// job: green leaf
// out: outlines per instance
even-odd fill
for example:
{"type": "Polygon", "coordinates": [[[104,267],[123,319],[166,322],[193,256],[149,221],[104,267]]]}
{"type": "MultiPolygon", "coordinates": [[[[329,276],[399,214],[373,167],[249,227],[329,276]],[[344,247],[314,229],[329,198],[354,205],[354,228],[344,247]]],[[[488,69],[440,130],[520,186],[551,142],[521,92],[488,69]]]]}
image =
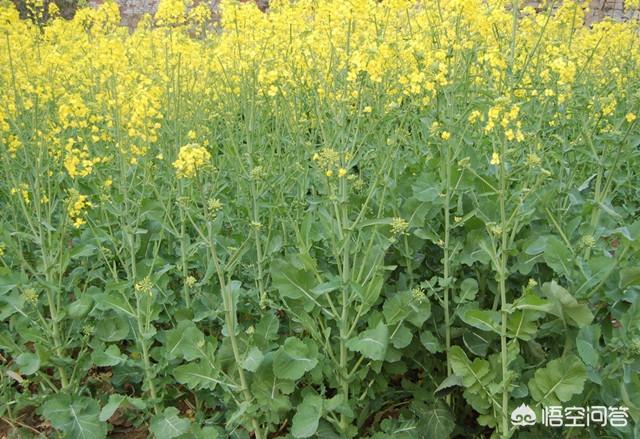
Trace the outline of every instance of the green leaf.
{"type": "Polygon", "coordinates": [[[307,438],[313,436],[317,431],[322,410],[322,398],[315,394],[309,394],[304,399],[302,403],[297,407],[297,411],[293,418],[291,432],[294,438],[307,438]]]}
{"type": "Polygon", "coordinates": [[[461,376],[455,375],[450,375],[442,381],[442,383],[434,390],[434,395],[441,397],[451,392],[453,387],[458,386],[463,386],[463,380],[461,376]]]}
{"type": "Polygon", "coordinates": [[[383,312],[387,325],[393,325],[403,320],[408,317],[411,311],[410,305],[412,298],[411,291],[403,291],[395,294],[384,302],[383,308],[383,312]]]}
{"type": "Polygon", "coordinates": [[[278,339],[278,332],[280,323],[278,318],[274,312],[267,312],[262,317],[256,326],[253,338],[257,346],[264,351],[268,351],[272,341],[278,339]]]}
{"type": "Polygon", "coordinates": [[[543,284],[542,291],[549,299],[551,303],[550,312],[560,318],[564,321],[572,324],[578,327],[583,327],[588,325],[593,321],[593,316],[587,304],[580,304],[569,292],[554,281],[543,284]]]}
{"type": "Polygon", "coordinates": [[[315,284],[315,279],[313,273],[305,270],[294,267],[293,265],[281,260],[273,261],[271,268],[272,284],[283,297],[294,299],[309,298],[315,302],[314,295],[311,291],[315,284]]]}
{"type": "Polygon", "coordinates": [[[475,309],[469,309],[462,313],[461,318],[467,324],[481,330],[493,332],[500,334],[500,314],[498,311],[475,309]]]}
{"type": "Polygon", "coordinates": [[[389,332],[387,326],[381,321],[374,329],[370,329],[363,332],[356,337],[347,341],[346,346],[349,350],[359,352],[367,358],[380,361],[385,358],[389,340],[389,332]]]}
{"type": "Polygon", "coordinates": [[[472,278],[464,279],[460,285],[460,295],[454,297],[456,303],[463,303],[475,300],[478,290],[478,282],[472,278]]]}
{"type": "Polygon", "coordinates": [[[411,300],[409,304],[411,311],[407,317],[406,316],[406,321],[412,324],[417,328],[421,328],[424,322],[430,317],[431,313],[431,305],[429,301],[425,299],[421,300],[411,300]]]}
{"type": "Polygon", "coordinates": [[[435,353],[442,352],[443,348],[439,341],[432,332],[427,330],[428,331],[423,331],[420,335],[420,340],[423,346],[431,353],[435,353]]]}
{"type": "Polygon", "coordinates": [[[305,372],[312,370],[318,364],[317,355],[317,347],[309,341],[304,341],[294,337],[290,337],[285,340],[284,345],[276,352],[273,364],[273,371],[275,376],[282,379],[297,380],[301,378],[305,372]]]}
{"type": "Polygon", "coordinates": [[[175,329],[166,331],[166,337],[164,353],[167,360],[172,360],[178,358],[183,358],[188,361],[204,357],[203,348],[205,344],[204,335],[191,320],[181,320],[175,329]]]}
{"type": "Polygon", "coordinates": [[[115,394],[111,394],[106,405],[102,409],[99,416],[100,421],[105,422],[112,417],[116,410],[122,406],[133,407],[139,410],[144,410],[147,405],[142,399],[129,397],[125,395],[115,394]]]}
{"type": "Polygon", "coordinates": [[[258,347],[254,347],[250,349],[242,363],[242,368],[249,371],[254,372],[256,371],[262,362],[264,356],[258,347]]]}
{"type": "Polygon", "coordinates": [[[391,338],[391,342],[394,347],[398,349],[404,348],[410,344],[413,337],[412,333],[406,326],[402,325],[395,330],[393,335],[391,338]]]}
{"type": "Polygon", "coordinates": [[[29,352],[18,355],[15,360],[17,365],[19,366],[19,372],[24,375],[31,375],[35,373],[39,370],[40,366],[40,359],[38,355],[34,353],[29,352]]]}
{"type": "Polygon", "coordinates": [[[494,400],[493,395],[495,386],[490,386],[495,376],[495,371],[487,360],[478,358],[471,362],[463,350],[458,346],[453,346],[450,350],[449,357],[453,371],[458,376],[462,378],[462,383],[465,388],[464,397],[476,411],[483,414],[487,412],[494,400]]]}
{"type": "Polygon", "coordinates": [[[636,266],[632,267],[626,267],[620,270],[619,277],[620,275],[619,286],[622,290],[630,286],[636,285],[640,285],[640,267],[636,266]]]}
{"type": "Polygon", "coordinates": [[[50,422],[53,427],[65,434],[64,438],[73,439],[99,439],[106,438],[107,430],[107,424],[99,420],[99,404],[92,398],[62,394],[56,394],[48,399],[44,404],[42,410],[43,417],[50,422]]]}
{"type": "Polygon", "coordinates": [[[126,360],[126,356],[122,355],[117,345],[114,344],[109,346],[106,350],[97,350],[93,351],[91,357],[94,364],[99,367],[110,367],[118,365],[126,360]]]}
{"type": "Polygon", "coordinates": [[[533,378],[529,381],[528,385],[532,396],[535,401],[544,403],[548,405],[561,405],[560,402],[567,402],[575,395],[582,393],[585,381],[587,377],[585,365],[575,355],[570,355],[550,361],[545,368],[537,370],[533,378]]]}
{"type": "Polygon", "coordinates": [[[194,362],[176,367],[173,371],[173,375],[178,382],[185,385],[193,390],[204,389],[213,390],[217,384],[222,383],[217,379],[218,375],[218,370],[210,365],[209,362],[201,361],[199,362],[194,362]]]}
{"type": "Polygon", "coordinates": [[[518,310],[528,310],[544,312],[549,312],[552,308],[551,303],[546,299],[540,297],[534,294],[530,293],[523,296],[517,299],[513,304],[513,309],[518,310]]]}
{"type": "Polygon", "coordinates": [[[561,239],[555,236],[549,236],[546,243],[543,258],[544,256],[545,263],[553,270],[557,273],[570,277],[573,264],[573,256],[571,251],[561,239]]]}
{"type": "Polygon", "coordinates": [[[83,318],[88,314],[91,309],[93,305],[93,299],[89,294],[85,294],[77,300],[72,303],[68,307],[68,314],[70,318],[75,319],[79,319],[83,318]]]}
{"type": "Polygon", "coordinates": [[[493,332],[475,331],[465,331],[463,335],[463,342],[466,347],[474,354],[482,357],[486,356],[491,342],[495,335],[493,332]]]}
{"type": "Polygon", "coordinates": [[[96,323],[95,335],[98,339],[107,342],[113,342],[125,339],[129,333],[129,324],[123,317],[114,315],[111,317],[103,318],[96,323]]]}
{"type": "Polygon", "coordinates": [[[598,349],[600,342],[600,325],[590,325],[592,326],[587,326],[580,329],[576,341],[576,347],[579,355],[584,363],[592,367],[596,367],[599,362],[599,354],[598,349]]]}
{"type": "Polygon", "coordinates": [[[451,435],[455,428],[455,421],[449,409],[442,403],[426,406],[422,404],[414,404],[414,406],[420,407],[416,410],[419,420],[419,430],[418,434],[420,438],[429,439],[448,439],[451,435]]]}
{"type": "Polygon", "coordinates": [[[116,291],[111,291],[107,293],[96,294],[94,297],[98,309],[105,310],[112,310],[119,314],[123,314],[131,318],[136,318],[136,314],[127,300],[126,301],[122,294],[116,291]]]}
{"type": "Polygon", "coordinates": [[[538,329],[537,320],[539,317],[539,312],[518,310],[508,315],[507,326],[507,332],[509,337],[516,338],[527,341],[534,339],[538,329]]]}
{"type": "Polygon", "coordinates": [[[337,277],[332,280],[318,285],[311,289],[311,292],[316,296],[320,296],[327,293],[332,292],[340,288],[341,284],[341,279],[337,277]]]}
{"type": "Polygon", "coordinates": [[[0,296],[3,295],[12,290],[21,284],[21,278],[16,274],[12,273],[8,270],[2,269],[0,277],[0,296]]]}
{"type": "Polygon", "coordinates": [[[180,436],[188,432],[190,427],[190,421],[178,416],[179,410],[173,407],[169,407],[164,410],[164,412],[153,417],[150,424],[150,430],[157,439],[172,439],[180,436]]]}
{"type": "Polygon", "coordinates": [[[384,277],[378,274],[373,277],[363,288],[358,289],[359,297],[365,306],[369,307],[372,306],[378,299],[382,290],[382,286],[384,285],[384,277]]]}

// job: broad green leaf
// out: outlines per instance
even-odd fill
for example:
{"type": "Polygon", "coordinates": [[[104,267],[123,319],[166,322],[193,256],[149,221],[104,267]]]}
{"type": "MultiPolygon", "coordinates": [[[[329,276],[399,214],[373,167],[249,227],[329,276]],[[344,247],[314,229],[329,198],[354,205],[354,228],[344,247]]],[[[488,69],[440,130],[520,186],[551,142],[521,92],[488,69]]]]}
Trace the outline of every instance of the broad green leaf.
{"type": "Polygon", "coordinates": [[[442,352],[443,348],[438,339],[434,335],[431,331],[423,331],[420,335],[420,340],[422,344],[429,352],[434,353],[442,352]]]}
{"type": "Polygon", "coordinates": [[[633,267],[626,267],[620,270],[619,277],[620,275],[619,286],[622,290],[630,286],[636,285],[640,285],[640,266],[635,266],[633,267]]]}
{"type": "Polygon", "coordinates": [[[487,413],[494,400],[495,386],[491,385],[495,375],[495,371],[486,359],[476,358],[472,363],[462,349],[458,346],[453,346],[450,350],[449,357],[453,371],[458,376],[462,378],[462,383],[465,388],[464,397],[471,405],[475,410],[482,414],[487,413]]]}
{"type": "Polygon", "coordinates": [[[404,325],[400,325],[397,330],[394,330],[394,334],[391,338],[391,342],[394,347],[398,349],[404,348],[410,344],[413,336],[412,332],[404,325]]]}
{"type": "Polygon", "coordinates": [[[374,276],[368,283],[358,290],[361,301],[368,307],[372,306],[378,299],[382,290],[382,286],[384,285],[384,277],[378,274],[374,276]]]}
{"type": "Polygon", "coordinates": [[[579,355],[584,363],[592,367],[597,367],[599,360],[599,355],[600,335],[601,331],[599,325],[590,325],[592,326],[587,326],[580,329],[576,341],[576,347],[579,355]]]}
{"type": "Polygon", "coordinates": [[[0,296],[1,296],[12,290],[23,282],[19,275],[10,271],[10,270],[0,266],[0,296]]]}
{"type": "Polygon", "coordinates": [[[184,418],[180,418],[178,409],[171,407],[167,407],[163,413],[152,417],[150,425],[150,430],[154,435],[156,439],[172,439],[180,436],[188,432],[190,427],[190,421],[184,418]]]}
{"type": "Polygon", "coordinates": [[[264,357],[263,353],[256,347],[252,347],[247,353],[242,363],[242,368],[249,371],[254,372],[258,369],[264,357]]]}
{"type": "Polygon", "coordinates": [[[500,314],[498,311],[475,309],[472,308],[467,310],[460,316],[463,321],[469,325],[481,330],[493,332],[500,334],[500,314]]]}
{"type": "Polygon", "coordinates": [[[34,353],[28,352],[19,355],[16,358],[16,363],[19,367],[19,372],[24,375],[31,375],[35,373],[39,370],[40,366],[40,359],[38,355],[34,353]]]}
{"type": "Polygon", "coordinates": [[[450,375],[442,381],[440,385],[434,390],[434,395],[441,397],[451,392],[453,387],[458,386],[463,386],[463,380],[461,376],[455,375],[450,375]]]}
{"type": "Polygon", "coordinates": [[[318,364],[317,355],[317,347],[308,340],[304,341],[294,337],[290,337],[285,340],[284,345],[276,352],[273,364],[273,371],[275,376],[282,379],[297,380],[301,378],[305,373],[313,369],[318,364]]]}
{"type": "Polygon", "coordinates": [[[256,326],[253,338],[257,346],[264,351],[268,351],[272,342],[278,338],[278,332],[280,323],[278,318],[274,312],[266,312],[262,317],[256,326]]]}
{"type": "Polygon", "coordinates": [[[115,394],[111,394],[106,405],[101,409],[99,418],[101,422],[105,422],[112,417],[118,408],[123,407],[133,407],[139,410],[144,410],[147,405],[142,399],[129,397],[125,395],[115,394]]]}
{"type": "Polygon", "coordinates": [[[550,236],[546,243],[544,253],[544,259],[546,264],[557,273],[570,277],[574,261],[571,251],[561,239],[555,236],[550,236]]]}
{"type": "Polygon", "coordinates": [[[486,356],[491,342],[495,336],[494,332],[477,331],[473,331],[469,330],[464,332],[463,337],[463,342],[466,347],[474,354],[482,357],[486,356]]]}
{"type": "Polygon", "coordinates": [[[315,279],[312,272],[297,268],[290,264],[281,260],[277,260],[271,265],[272,284],[279,292],[284,297],[294,299],[308,298],[314,300],[315,295],[311,291],[315,284],[315,279]]]}
{"type": "Polygon", "coordinates": [[[590,324],[593,320],[593,316],[587,304],[581,304],[564,288],[559,285],[554,281],[543,284],[542,291],[547,297],[551,303],[550,312],[565,321],[579,327],[583,327],[590,324]]]}
{"type": "Polygon", "coordinates": [[[99,420],[99,406],[97,402],[90,398],[78,396],[73,396],[60,393],[50,397],[43,405],[42,412],[43,417],[50,422],[53,427],[63,433],[65,438],[74,439],[99,439],[106,438],[107,430],[107,424],[99,420]]]}
{"type": "Polygon", "coordinates": [[[546,299],[540,297],[535,294],[530,293],[523,296],[514,301],[512,308],[518,310],[528,310],[544,312],[549,312],[552,308],[551,303],[546,299]]]}
{"type": "Polygon", "coordinates": [[[561,405],[561,403],[568,402],[573,396],[582,393],[587,374],[584,364],[575,355],[569,355],[564,357],[550,361],[545,368],[537,370],[533,378],[529,381],[528,385],[532,396],[535,401],[544,403],[548,405],[561,405]]]}
{"type": "Polygon", "coordinates": [[[302,403],[297,407],[297,411],[293,418],[291,432],[294,438],[307,438],[313,436],[317,431],[322,410],[322,399],[320,396],[313,394],[309,394],[304,399],[302,403]]]}
{"type": "Polygon", "coordinates": [[[337,277],[332,280],[318,285],[317,284],[314,288],[310,289],[314,296],[320,296],[334,291],[340,288],[341,284],[341,280],[337,277]]]}
{"type": "Polygon", "coordinates": [[[411,311],[407,317],[406,316],[406,321],[412,324],[417,328],[421,328],[424,323],[431,315],[431,303],[425,298],[417,300],[413,299],[409,304],[411,311]]]}
{"type": "Polygon", "coordinates": [[[432,405],[426,406],[422,404],[414,404],[416,413],[419,419],[419,429],[418,434],[420,438],[429,439],[448,439],[455,428],[455,420],[449,409],[442,403],[437,403],[432,405]]]}
{"type": "Polygon", "coordinates": [[[117,315],[112,315],[112,317],[103,318],[97,322],[95,329],[95,334],[98,339],[107,342],[113,342],[123,340],[128,336],[130,328],[128,322],[124,317],[117,315]]]}
{"type": "Polygon", "coordinates": [[[97,307],[101,310],[112,310],[117,313],[125,315],[131,318],[135,318],[136,314],[127,300],[119,292],[114,291],[93,295],[97,307]]]}
{"type": "Polygon", "coordinates": [[[539,314],[533,311],[518,310],[508,315],[507,324],[507,332],[509,337],[516,338],[527,341],[534,339],[538,329],[537,320],[539,318],[539,314]]]}
{"type": "Polygon", "coordinates": [[[404,291],[396,293],[385,301],[383,307],[383,313],[385,317],[385,320],[388,325],[393,325],[405,319],[411,312],[410,304],[412,299],[411,291],[404,291]]]}
{"type": "Polygon", "coordinates": [[[199,362],[194,362],[179,366],[173,369],[173,375],[178,382],[194,390],[203,389],[213,390],[217,384],[222,383],[217,379],[219,371],[207,362],[203,360],[199,362]]]}
{"type": "Polygon", "coordinates": [[[80,298],[69,305],[68,310],[68,314],[70,318],[75,319],[79,319],[83,318],[88,314],[91,309],[93,305],[93,298],[87,294],[83,294],[80,298]]]}
{"type": "Polygon", "coordinates": [[[460,294],[454,297],[454,301],[458,303],[463,303],[475,300],[478,290],[478,284],[476,280],[472,278],[466,278],[461,282],[460,287],[460,294]]]}
{"type": "Polygon", "coordinates": [[[389,342],[389,332],[387,326],[381,321],[375,328],[367,330],[355,337],[347,341],[346,345],[349,350],[359,352],[367,358],[374,360],[384,360],[389,342]]]}
{"type": "Polygon", "coordinates": [[[478,383],[482,383],[483,378],[489,375],[490,369],[489,361],[477,357],[472,363],[462,349],[458,346],[451,347],[449,356],[452,368],[455,374],[462,377],[464,387],[471,387],[478,383]]]}
{"type": "Polygon", "coordinates": [[[97,350],[93,351],[91,357],[94,364],[99,367],[110,367],[115,366],[125,361],[126,361],[126,356],[122,355],[117,345],[113,344],[104,350],[97,350]]]}
{"type": "Polygon", "coordinates": [[[183,358],[188,361],[204,357],[203,351],[205,343],[204,335],[196,326],[192,321],[186,320],[181,320],[175,329],[166,331],[166,337],[164,353],[166,358],[170,360],[178,358],[183,358]]]}

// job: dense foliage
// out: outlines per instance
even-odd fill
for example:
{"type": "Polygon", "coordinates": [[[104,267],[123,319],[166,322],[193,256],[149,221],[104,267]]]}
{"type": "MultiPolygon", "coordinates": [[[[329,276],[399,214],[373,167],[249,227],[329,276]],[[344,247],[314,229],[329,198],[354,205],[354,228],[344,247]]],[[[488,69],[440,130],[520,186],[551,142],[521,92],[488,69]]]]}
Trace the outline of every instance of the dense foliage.
{"type": "Polygon", "coordinates": [[[223,3],[220,29],[210,29],[207,7],[187,8],[181,0],[164,0],[155,17],[145,17],[134,33],[118,26],[118,6],[108,1],[98,10],[80,9],[72,20],[22,21],[8,1],[0,5],[0,414],[16,438],[42,434],[68,438],[103,438],[111,431],[136,428],[158,438],[271,437],[372,438],[522,437],[640,437],[640,220],[639,152],[640,60],[638,24],[605,22],[584,28],[581,5],[570,1],[538,13],[515,2],[384,0],[273,1],[266,15],[250,4],[223,3]],[[516,430],[509,414],[523,403],[537,411],[552,405],[628,407],[629,426],[551,429],[538,425],[516,430]]]}

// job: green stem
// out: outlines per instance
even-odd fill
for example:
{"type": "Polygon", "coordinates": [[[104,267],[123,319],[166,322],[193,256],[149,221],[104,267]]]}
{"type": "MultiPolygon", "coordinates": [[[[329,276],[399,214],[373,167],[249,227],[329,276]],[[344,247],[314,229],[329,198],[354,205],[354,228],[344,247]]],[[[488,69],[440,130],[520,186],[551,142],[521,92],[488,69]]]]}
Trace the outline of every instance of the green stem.
{"type": "Polygon", "coordinates": [[[501,160],[500,169],[500,189],[499,196],[501,227],[501,239],[498,275],[501,309],[501,328],[500,332],[501,350],[502,382],[502,438],[509,438],[509,423],[508,403],[509,399],[508,378],[508,362],[507,339],[507,318],[508,316],[506,290],[508,247],[508,232],[507,228],[508,220],[506,213],[505,201],[506,181],[504,159],[505,161],[506,148],[504,142],[502,142],[501,160]]]}
{"type": "MultiPolygon", "coordinates": [[[[349,401],[349,373],[347,361],[347,350],[346,345],[350,331],[350,327],[348,319],[348,313],[349,299],[347,290],[350,279],[350,269],[349,256],[350,248],[346,241],[348,239],[349,233],[347,213],[345,205],[346,197],[346,180],[341,178],[340,183],[341,201],[342,203],[341,216],[336,217],[341,226],[340,230],[342,241],[342,310],[340,318],[340,376],[342,392],[345,398],[345,402],[349,401]],[[345,237],[345,230],[347,233],[345,237]]],[[[347,419],[345,414],[341,412],[340,421],[340,427],[343,433],[347,431],[347,419]]]]}
{"type": "MultiPolygon", "coordinates": [[[[215,241],[210,237],[210,245],[212,256],[222,293],[227,331],[231,344],[232,350],[237,367],[236,367],[239,377],[243,395],[245,402],[250,403],[252,399],[252,396],[247,385],[247,381],[243,369],[239,366],[242,360],[238,346],[238,342],[236,337],[235,328],[236,321],[231,290],[227,285],[219,260],[215,246],[215,241]]],[[[262,434],[256,418],[252,417],[250,420],[254,431],[255,439],[262,439],[262,434]]]]}

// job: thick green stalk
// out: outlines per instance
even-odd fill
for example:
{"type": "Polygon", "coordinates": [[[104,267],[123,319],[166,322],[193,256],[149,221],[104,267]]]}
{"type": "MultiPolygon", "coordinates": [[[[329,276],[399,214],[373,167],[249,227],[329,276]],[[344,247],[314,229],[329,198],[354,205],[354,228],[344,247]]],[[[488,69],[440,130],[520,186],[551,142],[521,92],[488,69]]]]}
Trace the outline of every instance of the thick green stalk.
{"type": "Polygon", "coordinates": [[[505,204],[506,180],[504,160],[505,160],[506,148],[504,142],[502,143],[499,174],[500,172],[500,188],[499,193],[500,215],[500,252],[498,274],[501,310],[501,327],[500,331],[501,351],[502,387],[502,438],[509,438],[509,422],[508,403],[509,399],[508,378],[507,324],[508,316],[506,290],[507,267],[508,227],[508,221],[505,204]]]}
{"type": "Polygon", "coordinates": [[[185,308],[190,308],[191,303],[190,296],[189,285],[187,281],[188,275],[188,271],[186,254],[187,250],[186,240],[187,236],[186,233],[184,211],[182,205],[180,208],[180,246],[183,283],[183,297],[185,304],[185,308]]]}
{"type": "MultiPolygon", "coordinates": [[[[444,218],[445,223],[444,250],[443,262],[444,266],[444,289],[443,293],[444,299],[445,338],[447,371],[447,377],[451,375],[452,371],[449,353],[451,345],[450,313],[449,309],[450,281],[450,250],[449,246],[450,242],[450,211],[451,181],[450,163],[449,144],[445,141],[445,159],[443,163],[445,175],[445,181],[444,218]]],[[[446,402],[450,402],[450,397],[448,394],[446,402]]]]}
{"type": "Polygon", "coordinates": [[[257,196],[257,188],[255,182],[251,181],[252,206],[253,224],[254,222],[253,230],[256,247],[256,251],[258,276],[258,286],[260,297],[260,304],[261,308],[266,308],[267,294],[264,285],[264,280],[263,255],[260,231],[261,227],[257,196]]]}
{"type": "MultiPolygon", "coordinates": [[[[235,322],[236,324],[235,310],[233,304],[233,299],[230,288],[228,288],[222,269],[220,265],[214,241],[210,238],[210,245],[213,261],[216,271],[221,289],[225,314],[225,320],[227,327],[227,332],[230,340],[242,391],[245,402],[250,403],[252,399],[252,395],[249,391],[244,371],[240,365],[242,361],[235,332],[235,322]]],[[[256,419],[252,416],[251,423],[254,431],[255,439],[262,439],[262,434],[258,423],[256,419]]]]}
{"type": "MultiPolygon", "coordinates": [[[[344,178],[340,180],[340,191],[342,207],[341,212],[342,219],[337,218],[342,225],[341,233],[343,250],[342,255],[342,310],[340,318],[340,377],[342,392],[346,401],[349,401],[349,373],[347,361],[347,352],[346,343],[349,336],[348,306],[349,297],[347,291],[347,287],[350,280],[350,268],[349,255],[350,249],[346,242],[348,238],[348,231],[346,237],[344,232],[348,230],[347,224],[348,220],[347,211],[345,206],[346,188],[346,182],[344,178]]],[[[340,419],[340,427],[344,433],[347,428],[347,422],[345,414],[341,414],[340,419]]]]}

